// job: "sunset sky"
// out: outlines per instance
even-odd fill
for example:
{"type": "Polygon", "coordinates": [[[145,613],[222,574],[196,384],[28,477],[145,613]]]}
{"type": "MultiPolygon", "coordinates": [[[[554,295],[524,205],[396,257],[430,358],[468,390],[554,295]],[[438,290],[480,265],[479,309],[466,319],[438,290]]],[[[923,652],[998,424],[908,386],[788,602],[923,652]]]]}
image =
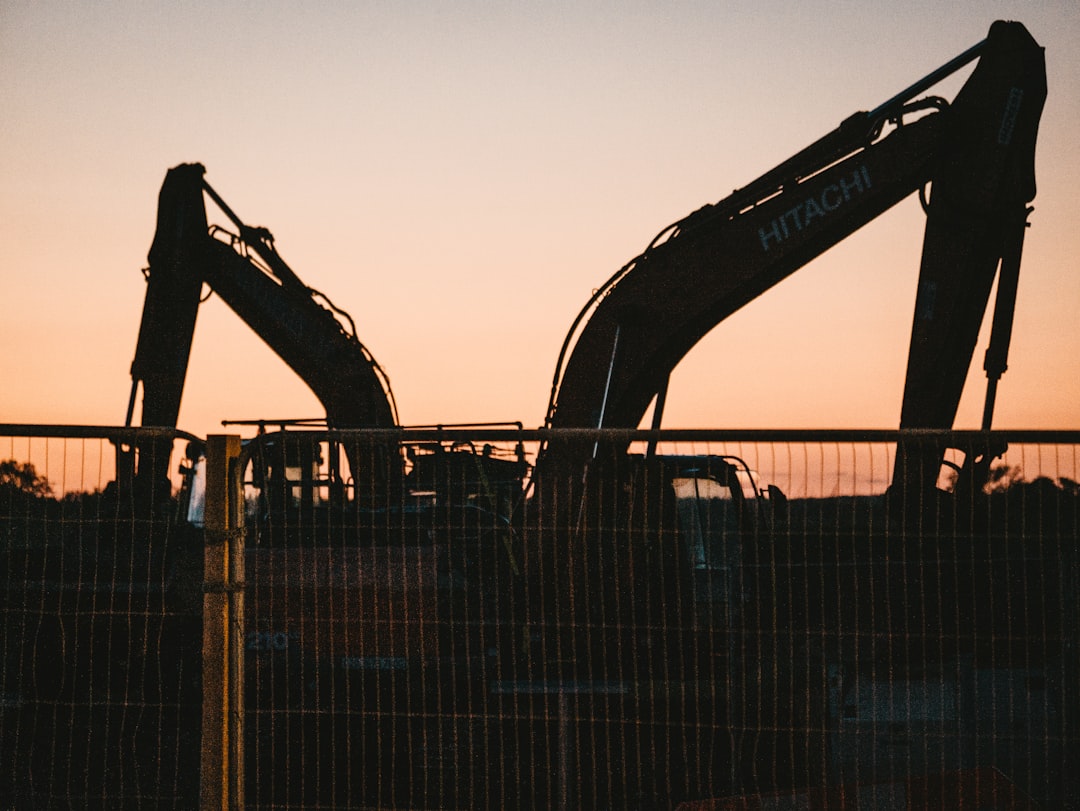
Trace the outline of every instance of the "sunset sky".
{"type": "MultiPolygon", "coordinates": [[[[1046,50],[1049,91],[1037,151],[1038,192],[1026,244],[1009,368],[1000,385],[995,427],[1080,429],[1080,5],[1074,0],[1011,2],[677,2],[565,3],[31,2],[0,0],[0,422],[120,425],[124,420],[159,189],[167,168],[190,160],[206,164],[208,180],[244,221],[271,229],[281,254],[303,280],[352,314],[362,339],[389,374],[403,424],[516,420],[540,426],[562,337],[591,292],[671,222],[745,184],[858,111],[872,108],[982,39],[994,18],[1021,20],[1046,50]]],[[[895,427],[898,423],[924,219],[912,197],[718,327],[687,357],[674,376],[664,422],[668,427],[895,427]]],[[[196,434],[221,432],[221,419],[312,417],[323,414],[313,395],[220,300],[211,296],[200,312],[179,426],[196,434]]],[[[978,427],[982,409],[984,339],[977,351],[957,427],[978,427]]],[[[969,70],[938,90],[950,99],[969,70]]]]}

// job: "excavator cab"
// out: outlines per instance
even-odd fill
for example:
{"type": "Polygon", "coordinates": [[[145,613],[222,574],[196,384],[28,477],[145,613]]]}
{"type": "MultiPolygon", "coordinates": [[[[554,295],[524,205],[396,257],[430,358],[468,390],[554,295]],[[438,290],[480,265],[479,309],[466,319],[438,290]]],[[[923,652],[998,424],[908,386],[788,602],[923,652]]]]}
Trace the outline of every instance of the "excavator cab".
{"type": "Polygon", "coordinates": [[[771,528],[782,519],[784,500],[778,488],[762,491],[753,472],[742,458],[731,456],[670,456],[661,458],[675,495],[680,541],[686,551],[685,565],[689,566],[693,606],[693,623],[699,627],[732,629],[739,620],[747,595],[742,575],[746,555],[757,545],[760,533],[771,528]]]}

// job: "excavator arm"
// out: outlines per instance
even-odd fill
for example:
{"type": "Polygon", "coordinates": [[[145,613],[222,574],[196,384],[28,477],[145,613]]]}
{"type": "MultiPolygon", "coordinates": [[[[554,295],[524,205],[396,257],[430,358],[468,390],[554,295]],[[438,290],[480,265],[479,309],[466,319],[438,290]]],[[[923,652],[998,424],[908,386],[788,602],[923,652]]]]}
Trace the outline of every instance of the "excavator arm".
{"type": "Polygon", "coordinates": [[[244,225],[203,178],[205,171],[201,164],[184,164],[169,170],[160,192],[156,234],[149,253],[146,296],[135,357],[131,369],[133,382],[126,423],[131,424],[140,383],[143,391],[142,425],[176,427],[202,288],[205,283],[304,380],[325,408],[328,422],[334,428],[395,427],[397,416],[388,380],[370,353],[356,337],[350,317],[323,305],[320,294],[303,284],[278,254],[268,231],[244,225]],[[239,234],[208,227],[204,194],[210,196],[235,224],[239,234]]]}
{"type": "Polygon", "coordinates": [[[139,383],[143,388],[142,425],[176,427],[204,279],[199,269],[203,262],[201,254],[207,234],[207,215],[201,190],[202,168],[195,164],[186,164],[170,170],[159,194],[155,236],[148,257],[149,265],[145,272],[147,284],[135,356],[131,368],[132,384],[125,425],[132,425],[139,383]]]}
{"type": "Polygon", "coordinates": [[[864,149],[791,188],[754,204],[749,212],[738,211],[738,203],[705,207],[679,223],[676,233],[638,258],[604,294],[577,339],[563,373],[548,421],[552,427],[636,427],[676,364],[714,326],[929,180],[940,127],[936,117],[929,117],[904,127],[904,138],[888,138],[864,149]]]}
{"type": "MultiPolygon", "coordinates": [[[[559,358],[546,423],[550,427],[637,427],[655,397],[660,409],[670,372],[691,348],[718,323],[907,196],[931,184],[919,286],[900,427],[948,428],[952,425],[997,266],[1003,254],[1018,256],[1017,234],[1022,232],[1034,193],[1034,144],[1046,90],[1043,52],[1020,23],[994,22],[986,39],[872,111],[853,114],[835,130],[721,202],[704,207],[664,230],[651,245],[600,289],[575,321],[559,358]],[[979,63],[951,105],[939,98],[913,98],[975,58],[979,63]]],[[[582,450],[550,444],[543,451],[537,467],[553,463],[560,469],[580,469],[582,450]]]]}

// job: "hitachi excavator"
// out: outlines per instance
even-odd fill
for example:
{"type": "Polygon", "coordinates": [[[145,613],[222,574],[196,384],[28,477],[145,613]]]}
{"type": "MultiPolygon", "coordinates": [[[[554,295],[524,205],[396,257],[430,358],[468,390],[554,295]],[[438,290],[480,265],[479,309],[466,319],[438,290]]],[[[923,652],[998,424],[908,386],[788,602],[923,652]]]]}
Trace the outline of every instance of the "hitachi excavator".
{"type": "MultiPolygon", "coordinates": [[[[928,216],[899,428],[951,429],[997,268],[1001,267],[992,341],[985,360],[989,384],[982,428],[989,430],[997,381],[1004,372],[1024,233],[1035,189],[1034,148],[1046,90],[1043,52],[1021,24],[998,21],[985,40],[869,112],[856,112],[831,132],[720,202],[704,207],[664,229],[643,251],[597,290],[573,324],[559,357],[545,424],[553,428],[636,428],[654,401],[653,426],[660,426],[669,376],[678,362],[711,328],[909,195],[919,193],[928,216]],[[977,58],[977,66],[954,100],[917,96],[977,58]]],[[[940,464],[940,453],[905,454],[901,451],[894,483],[912,491],[934,486],[940,464]]],[[[537,467],[582,469],[568,448],[549,444],[537,467]]]]}
{"type": "MultiPolygon", "coordinates": [[[[922,514],[943,511],[935,487],[947,448],[932,430],[900,440],[887,506],[873,516],[880,538],[856,523],[827,530],[752,509],[738,509],[737,526],[715,515],[721,499],[686,499],[688,493],[729,490],[728,504],[744,502],[745,470],[739,459],[628,454],[629,439],[607,442],[581,431],[553,433],[535,462],[529,553],[531,677],[546,684],[572,685],[575,696],[621,689],[637,697],[642,679],[653,679],[633,718],[641,749],[686,771],[644,776],[593,752],[592,772],[610,779],[592,793],[598,804],[663,805],[662,798],[714,796],[753,788],[765,792],[844,781],[867,782],[988,764],[970,742],[986,732],[993,712],[1012,714],[1018,725],[1057,724],[1064,710],[1039,687],[1057,662],[1053,643],[1035,658],[1014,659],[991,641],[1037,633],[1060,642],[1062,617],[967,615],[1008,587],[1024,550],[922,514]],[[898,747],[922,747],[917,754],[865,738],[857,755],[847,734],[857,713],[868,732],[879,720],[898,747]],[[976,682],[1009,709],[968,708],[945,718],[976,682]],[[934,740],[912,737],[913,719],[935,719],[944,731],[934,740]],[[694,540],[711,517],[713,537],[694,540]],[[918,605],[903,597],[918,584],[918,605]]],[[[653,428],[659,427],[669,376],[678,362],[711,328],[906,197],[918,193],[927,215],[900,429],[951,429],[996,274],[998,279],[983,427],[989,430],[998,379],[1005,369],[1023,238],[1035,191],[1034,149],[1046,88],[1043,50],[1020,23],[998,21],[985,39],[871,111],[860,113],[735,193],[672,224],[596,292],[572,325],[559,356],[545,423],[551,429],[637,428],[653,402],[653,428]],[[976,59],[975,68],[953,101],[921,94],[976,59]]],[[[974,493],[996,449],[969,447],[958,488],[974,493]]],[[[1021,771],[1020,782],[1038,783],[1038,768],[1016,750],[991,766],[1021,771]]],[[[629,720],[594,699],[592,735],[629,720]]],[[[1036,594],[1054,554],[1029,568],[1036,594]]],[[[757,808],[737,801],[702,808],[757,808]]]]}

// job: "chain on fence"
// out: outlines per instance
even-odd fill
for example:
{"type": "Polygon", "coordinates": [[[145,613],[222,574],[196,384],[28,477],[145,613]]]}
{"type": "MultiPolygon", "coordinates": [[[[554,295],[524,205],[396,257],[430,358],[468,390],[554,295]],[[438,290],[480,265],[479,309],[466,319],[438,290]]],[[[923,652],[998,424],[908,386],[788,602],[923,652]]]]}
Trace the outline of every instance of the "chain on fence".
{"type": "MultiPolygon", "coordinates": [[[[895,432],[528,432],[471,430],[273,433],[247,443],[237,466],[243,544],[242,798],[247,808],[1068,808],[1080,805],[1080,785],[1071,766],[1080,747],[1077,544],[1080,517],[1080,434],[895,432]]],[[[145,517],[106,487],[56,476],[83,441],[66,440],[63,463],[48,462],[50,493],[4,478],[1,504],[5,562],[2,789],[14,798],[154,798],[144,804],[184,805],[198,796],[202,584],[179,575],[184,549],[198,544],[204,485],[196,474],[145,517]],[[65,495],[105,487],[96,500],[65,495]]],[[[6,455],[18,463],[47,458],[37,444],[13,437],[6,455]]],[[[160,490],[132,484],[133,505],[160,490]]]]}

